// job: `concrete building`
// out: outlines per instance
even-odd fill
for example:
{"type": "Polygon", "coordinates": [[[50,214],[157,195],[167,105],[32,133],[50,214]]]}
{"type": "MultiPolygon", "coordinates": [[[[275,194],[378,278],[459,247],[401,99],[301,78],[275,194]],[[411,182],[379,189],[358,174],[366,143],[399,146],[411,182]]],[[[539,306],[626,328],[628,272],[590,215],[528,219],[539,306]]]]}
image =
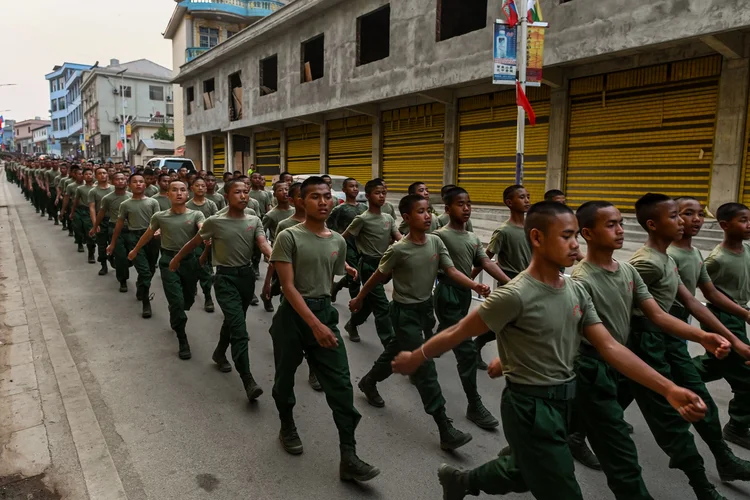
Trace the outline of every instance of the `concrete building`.
{"type": "Polygon", "coordinates": [[[33,119],[25,120],[14,123],[14,141],[15,151],[21,153],[30,155],[34,153],[34,146],[33,131],[39,127],[42,126],[50,125],[50,121],[40,119],[40,117],[36,117],[33,119]]]}
{"type": "Polygon", "coordinates": [[[91,64],[66,63],[54,67],[52,72],[44,76],[48,82],[50,93],[50,115],[52,126],[52,137],[55,153],[67,157],[81,156],[83,152],[83,111],[81,105],[81,85],[84,74],[90,69],[91,64]]]}
{"type": "Polygon", "coordinates": [[[123,131],[128,135],[128,161],[132,162],[137,143],[132,140],[132,128],[134,124],[154,122],[157,129],[165,119],[170,119],[173,113],[172,100],[171,70],[145,59],[124,63],[112,58],[108,66],[96,68],[89,72],[82,84],[85,131],[88,157],[102,159],[120,157],[125,158],[125,144],[119,151],[116,144],[123,139],[123,131]]]}
{"type": "Polygon", "coordinates": [[[51,122],[47,122],[32,130],[33,153],[38,154],[51,154],[51,137],[52,131],[51,122]]]}
{"type": "MultiPolygon", "coordinates": [[[[248,146],[247,157],[268,175],[284,167],[299,173],[317,171],[353,175],[363,180],[382,175],[394,191],[403,191],[412,180],[424,180],[432,187],[454,182],[468,189],[474,202],[500,204],[502,189],[514,181],[516,103],[513,89],[491,84],[493,21],[501,16],[501,2],[446,0],[298,0],[182,67],[175,80],[184,90],[186,155],[206,167],[231,168],[239,140],[248,146]],[[237,87],[242,88],[242,117],[237,117],[233,96],[237,87]]],[[[629,211],[639,195],[647,191],[694,196],[714,209],[723,202],[739,199],[750,201],[750,183],[746,179],[748,93],[750,66],[747,31],[750,27],[750,11],[743,0],[705,0],[701,2],[600,0],[593,9],[589,2],[542,0],[542,11],[549,24],[544,52],[544,85],[527,92],[537,114],[537,127],[527,128],[525,183],[537,201],[548,188],[564,188],[572,205],[603,196],[629,211]]]]}
{"type": "Polygon", "coordinates": [[[14,128],[15,120],[8,119],[3,121],[3,127],[0,131],[0,150],[11,151],[15,151],[14,142],[14,128]]]}
{"type": "MultiPolygon", "coordinates": [[[[230,38],[249,25],[271,14],[285,5],[288,1],[266,0],[176,0],[177,4],[163,35],[167,39],[172,40],[174,76],[178,75],[180,66],[194,59],[218,44],[230,38]]],[[[175,143],[178,147],[185,144],[185,138],[183,120],[183,97],[179,86],[175,85],[173,91],[175,99],[175,143]]]]}

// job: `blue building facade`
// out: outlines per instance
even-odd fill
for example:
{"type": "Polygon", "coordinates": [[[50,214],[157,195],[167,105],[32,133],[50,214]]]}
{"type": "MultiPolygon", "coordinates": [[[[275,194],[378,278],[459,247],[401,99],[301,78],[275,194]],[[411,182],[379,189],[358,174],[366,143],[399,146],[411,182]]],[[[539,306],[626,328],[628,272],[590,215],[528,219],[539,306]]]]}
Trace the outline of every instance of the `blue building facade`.
{"type": "Polygon", "coordinates": [[[92,65],[67,62],[59,66],[55,66],[52,72],[44,76],[49,83],[50,97],[50,113],[51,127],[50,148],[52,153],[67,157],[77,157],[83,154],[82,147],[84,143],[83,130],[83,111],[81,99],[81,85],[84,73],[90,69],[92,65]]]}
{"type": "Polygon", "coordinates": [[[2,127],[3,127],[0,131],[0,150],[9,151],[15,151],[14,138],[14,126],[15,120],[8,119],[3,121],[2,127]]]}

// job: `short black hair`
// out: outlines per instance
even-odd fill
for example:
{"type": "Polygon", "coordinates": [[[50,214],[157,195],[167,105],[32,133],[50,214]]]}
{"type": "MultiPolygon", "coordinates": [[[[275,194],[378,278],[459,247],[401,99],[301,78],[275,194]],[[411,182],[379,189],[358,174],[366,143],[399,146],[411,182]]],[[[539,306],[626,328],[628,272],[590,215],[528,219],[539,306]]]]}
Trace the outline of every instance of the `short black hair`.
{"type": "Polygon", "coordinates": [[[278,181],[276,181],[273,185],[273,192],[275,193],[277,187],[283,184],[285,184],[287,183],[280,180],[278,181]]]}
{"type": "Polygon", "coordinates": [[[143,177],[143,174],[138,172],[135,172],[128,177],[128,184],[130,184],[133,178],[137,176],[142,177],[143,177]]]}
{"type": "Polygon", "coordinates": [[[441,198],[444,198],[445,194],[450,190],[457,187],[455,184],[447,184],[442,187],[440,192],[441,196],[441,198]]]}
{"type": "Polygon", "coordinates": [[[679,203],[683,201],[695,201],[700,203],[700,199],[699,201],[697,198],[690,196],[682,196],[674,198],[674,202],[675,201],[679,203]]]}
{"type": "Polygon", "coordinates": [[[161,180],[164,177],[170,178],[170,175],[171,174],[162,172],[162,173],[159,174],[157,180],[161,180]]]}
{"type": "Polygon", "coordinates": [[[144,175],[155,175],[155,173],[153,169],[149,168],[145,168],[144,171],[144,175]]]}
{"type": "Polygon", "coordinates": [[[454,187],[447,190],[446,192],[442,193],[442,199],[446,205],[451,205],[455,200],[459,196],[464,194],[468,196],[468,192],[463,188],[454,186],[454,187]]]}
{"type": "Polygon", "coordinates": [[[234,170],[233,174],[241,174],[243,173],[239,170],[234,170]]]}
{"type": "Polygon", "coordinates": [[[105,167],[101,166],[100,166],[95,169],[95,173],[96,173],[100,170],[105,170],[103,171],[107,172],[107,170],[105,167]]]}
{"type": "Polygon", "coordinates": [[[382,180],[378,179],[372,179],[365,184],[365,191],[366,195],[367,195],[371,194],[374,189],[378,187],[382,187],[384,185],[382,180]]]}
{"type": "Polygon", "coordinates": [[[70,167],[69,172],[70,173],[72,173],[74,171],[79,171],[82,169],[78,166],[74,165],[70,167]]]}
{"type": "Polygon", "coordinates": [[[744,210],[748,210],[747,206],[740,203],[732,202],[730,203],[726,203],[720,206],[717,211],[716,217],[719,222],[728,222],[738,216],[740,212],[744,210]]]}
{"type": "Polygon", "coordinates": [[[188,184],[184,181],[180,179],[175,179],[170,181],[169,186],[171,189],[171,184],[176,183],[174,182],[179,182],[185,184],[186,188],[189,188],[188,184]]]}
{"type": "Polygon", "coordinates": [[[536,229],[545,234],[552,220],[562,215],[569,214],[574,215],[572,210],[566,205],[560,203],[547,201],[542,201],[531,206],[525,218],[524,228],[527,240],[530,242],[530,234],[531,230],[536,229]]]}
{"type": "Polygon", "coordinates": [[[595,225],[598,212],[601,209],[612,207],[614,206],[611,202],[600,200],[593,200],[585,203],[578,208],[576,212],[576,217],[577,217],[580,229],[586,228],[593,229],[595,225]]]}
{"type": "Polygon", "coordinates": [[[89,167],[84,167],[83,170],[82,170],[84,174],[88,171],[93,172],[93,171],[94,170],[89,167]]]}
{"type": "Polygon", "coordinates": [[[307,194],[308,188],[321,185],[329,186],[322,177],[318,176],[310,176],[301,183],[301,194],[302,198],[305,198],[307,194]]]}
{"type": "Polygon", "coordinates": [[[239,179],[232,179],[225,183],[224,188],[224,192],[225,194],[229,194],[232,188],[235,184],[240,184],[244,187],[245,187],[245,183],[239,179]]]}
{"type": "Polygon", "coordinates": [[[227,177],[231,177],[233,174],[230,172],[225,172],[223,173],[223,177],[226,181],[227,177]]]}
{"type": "Polygon", "coordinates": [[[352,182],[358,183],[359,182],[355,179],[351,177],[347,177],[347,178],[343,180],[342,187],[346,187],[347,185],[347,183],[352,182]]]}
{"type": "Polygon", "coordinates": [[[402,216],[405,214],[410,214],[416,204],[420,202],[424,202],[426,200],[421,195],[413,194],[408,194],[401,199],[398,206],[399,212],[402,216]]]}
{"type": "Polygon", "coordinates": [[[503,202],[511,198],[515,192],[521,189],[525,189],[523,185],[517,184],[513,184],[515,185],[508,186],[503,192],[503,202]]]}
{"type": "Polygon", "coordinates": [[[656,214],[656,207],[660,204],[665,202],[672,201],[672,198],[664,194],[658,193],[647,193],[637,200],[635,204],[636,217],[638,222],[644,230],[648,231],[647,220],[653,220],[656,214]]]}
{"type": "Polygon", "coordinates": [[[408,190],[408,194],[415,194],[416,190],[419,185],[425,185],[426,187],[426,183],[420,181],[416,181],[409,185],[408,190]]]}
{"type": "Polygon", "coordinates": [[[207,170],[206,172],[205,170],[205,175],[208,176],[215,176],[214,172],[211,170],[207,170]]]}
{"type": "Polygon", "coordinates": [[[326,174],[322,174],[320,177],[324,179],[332,179],[330,175],[326,174]]]}
{"type": "Polygon", "coordinates": [[[297,182],[293,182],[289,187],[289,197],[293,198],[299,196],[302,184],[303,183],[297,182]]]}
{"type": "Polygon", "coordinates": [[[544,195],[544,201],[554,201],[552,200],[556,197],[562,196],[566,196],[565,195],[562,190],[556,189],[552,189],[547,191],[544,195]]]}

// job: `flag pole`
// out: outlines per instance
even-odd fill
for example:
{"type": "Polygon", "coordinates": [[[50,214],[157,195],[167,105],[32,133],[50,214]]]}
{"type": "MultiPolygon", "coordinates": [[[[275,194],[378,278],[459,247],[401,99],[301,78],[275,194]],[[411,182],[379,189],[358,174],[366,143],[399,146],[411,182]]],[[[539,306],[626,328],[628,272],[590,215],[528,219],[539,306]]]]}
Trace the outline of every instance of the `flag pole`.
{"type": "MultiPolygon", "coordinates": [[[[518,0],[514,0],[516,3],[516,9],[520,18],[518,28],[517,49],[518,71],[518,80],[524,93],[526,92],[527,64],[528,17],[528,9],[527,0],[520,0],[521,5],[519,9],[518,0]]],[[[518,105],[517,127],[516,156],[516,162],[515,183],[523,185],[524,180],[524,157],[525,135],[525,112],[523,107],[518,105]]]]}

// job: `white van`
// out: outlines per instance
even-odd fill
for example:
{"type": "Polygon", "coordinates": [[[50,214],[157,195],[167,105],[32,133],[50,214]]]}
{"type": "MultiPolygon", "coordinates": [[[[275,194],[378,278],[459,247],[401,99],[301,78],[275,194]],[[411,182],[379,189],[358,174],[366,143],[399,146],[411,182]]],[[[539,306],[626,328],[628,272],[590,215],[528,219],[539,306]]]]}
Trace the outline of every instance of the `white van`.
{"type": "Polygon", "coordinates": [[[163,157],[161,158],[152,158],[146,163],[145,168],[160,169],[165,166],[170,170],[178,170],[183,167],[187,168],[189,173],[196,171],[195,165],[191,159],[179,157],[163,157]]]}

